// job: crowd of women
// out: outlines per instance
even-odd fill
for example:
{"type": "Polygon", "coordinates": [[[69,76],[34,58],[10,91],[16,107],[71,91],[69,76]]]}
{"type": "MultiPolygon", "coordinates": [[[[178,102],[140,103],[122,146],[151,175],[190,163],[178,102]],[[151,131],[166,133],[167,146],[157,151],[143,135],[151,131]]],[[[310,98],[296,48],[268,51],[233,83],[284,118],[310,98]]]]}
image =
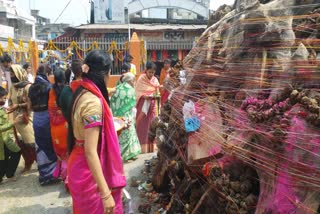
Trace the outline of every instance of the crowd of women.
{"type": "MultiPolygon", "coordinates": [[[[112,63],[109,56],[104,51],[91,51],[83,62],[79,60],[73,60],[69,72],[57,67],[53,73],[49,66],[41,63],[36,72],[36,76],[32,77],[29,64],[22,66],[11,63],[11,59],[6,56],[6,63],[2,62],[2,67],[9,69],[11,85],[8,92],[4,88],[0,87],[0,105],[4,107],[7,96],[9,104],[7,108],[2,107],[0,113],[0,184],[5,174],[8,180],[13,179],[21,154],[25,164],[22,173],[29,171],[36,160],[38,168],[40,185],[45,185],[55,183],[62,180],[72,196],[74,213],[123,213],[122,204],[122,189],[126,184],[123,168],[123,161],[134,160],[139,153],[154,152],[154,144],[148,139],[148,132],[151,122],[158,112],[160,103],[160,92],[162,86],[154,75],[156,68],[154,63],[148,62],[145,70],[136,81],[129,62],[124,64],[122,77],[115,88],[108,91],[107,85],[112,63]],[[114,124],[114,117],[121,118],[126,124],[118,137],[114,124]],[[49,81],[53,74],[54,81],[49,81]]],[[[163,74],[170,78],[169,68],[163,74]]]]}

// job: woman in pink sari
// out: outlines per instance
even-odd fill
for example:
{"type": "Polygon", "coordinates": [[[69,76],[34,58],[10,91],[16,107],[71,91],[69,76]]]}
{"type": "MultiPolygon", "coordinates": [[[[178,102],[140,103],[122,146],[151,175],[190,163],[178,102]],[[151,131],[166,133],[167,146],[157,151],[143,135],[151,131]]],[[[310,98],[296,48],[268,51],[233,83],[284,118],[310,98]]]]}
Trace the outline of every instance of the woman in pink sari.
{"type": "Polygon", "coordinates": [[[90,52],[85,59],[83,67],[83,80],[74,95],[73,99],[71,112],[69,116],[69,149],[71,153],[68,160],[68,176],[69,188],[73,202],[73,214],[79,214],[96,213],[94,214],[112,213],[123,214],[122,201],[122,189],[126,184],[121,157],[120,149],[113,121],[113,117],[108,105],[109,101],[106,83],[110,71],[111,61],[108,55],[102,51],[95,50],[90,52]]]}
{"type": "Polygon", "coordinates": [[[148,62],[146,66],[146,73],[141,74],[136,84],[137,103],[136,128],[137,133],[141,146],[142,153],[154,152],[154,143],[148,139],[148,135],[149,129],[151,122],[156,115],[157,107],[157,101],[154,96],[157,95],[160,86],[158,80],[154,75],[156,66],[153,62],[148,62]]]}

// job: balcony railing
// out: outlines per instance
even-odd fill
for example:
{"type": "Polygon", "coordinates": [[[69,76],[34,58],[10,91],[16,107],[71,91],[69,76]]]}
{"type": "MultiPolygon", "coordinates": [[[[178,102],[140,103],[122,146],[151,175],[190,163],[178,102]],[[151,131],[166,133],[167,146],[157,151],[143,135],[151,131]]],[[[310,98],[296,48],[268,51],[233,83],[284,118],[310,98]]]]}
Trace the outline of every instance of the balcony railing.
{"type": "Polygon", "coordinates": [[[191,50],[194,44],[194,42],[192,41],[147,41],[146,44],[146,49],[149,50],[191,50]]]}
{"type": "MultiPolygon", "coordinates": [[[[210,3],[209,2],[208,0],[193,0],[191,1],[195,2],[199,4],[207,7],[209,5],[206,5],[210,3]]],[[[142,1],[140,0],[129,0],[129,2],[128,3],[136,1],[142,1]]]]}

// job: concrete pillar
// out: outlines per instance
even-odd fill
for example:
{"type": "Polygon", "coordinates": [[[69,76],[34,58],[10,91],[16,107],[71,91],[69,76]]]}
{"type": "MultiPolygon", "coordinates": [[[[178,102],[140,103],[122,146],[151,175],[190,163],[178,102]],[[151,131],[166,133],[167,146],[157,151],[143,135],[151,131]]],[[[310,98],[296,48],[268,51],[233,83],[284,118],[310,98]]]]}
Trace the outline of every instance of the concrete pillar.
{"type": "Polygon", "coordinates": [[[32,39],[35,40],[36,38],[36,28],[35,24],[32,24],[32,39]]]}
{"type": "Polygon", "coordinates": [[[141,72],[141,45],[140,41],[136,32],[134,32],[132,36],[130,41],[130,45],[129,52],[133,59],[132,63],[135,65],[136,65],[136,75],[139,76],[141,72]]]}

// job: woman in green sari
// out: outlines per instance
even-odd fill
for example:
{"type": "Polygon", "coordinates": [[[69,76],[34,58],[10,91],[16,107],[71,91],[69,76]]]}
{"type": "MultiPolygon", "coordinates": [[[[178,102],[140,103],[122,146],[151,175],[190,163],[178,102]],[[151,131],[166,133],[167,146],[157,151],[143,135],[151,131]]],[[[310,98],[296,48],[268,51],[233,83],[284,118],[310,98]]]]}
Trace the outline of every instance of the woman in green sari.
{"type": "Polygon", "coordinates": [[[132,73],[128,73],[123,76],[121,84],[117,85],[115,94],[111,98],[110,103],[113,114],[113,116],[122,118],[129,123],[127,128],[122,131],[119,137],[120,148],[121,150],[121,154],[123,161],[127,161],[135,158],[139,154],[141,153],[141,149],[138,137],[136,132],[135,125],[135,117],[136,95],[134,87],[135,77],[132,73]]]}

